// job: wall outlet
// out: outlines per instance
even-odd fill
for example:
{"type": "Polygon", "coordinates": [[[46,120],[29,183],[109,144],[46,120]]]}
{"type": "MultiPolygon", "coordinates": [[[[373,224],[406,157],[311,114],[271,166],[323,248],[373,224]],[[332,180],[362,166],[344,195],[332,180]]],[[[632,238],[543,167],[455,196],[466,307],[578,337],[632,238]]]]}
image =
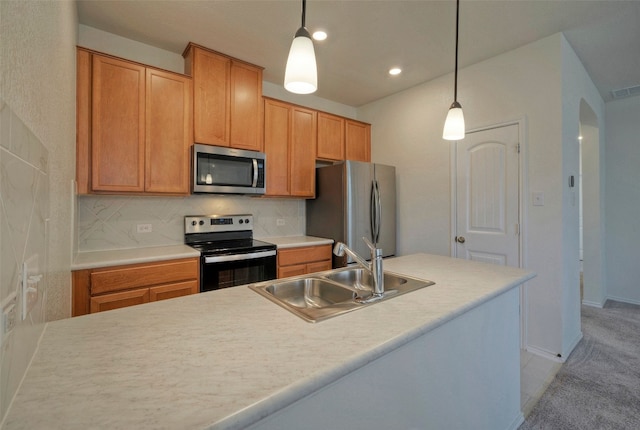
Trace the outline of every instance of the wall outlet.
{"type": "Polygon", "coordinates": [[[152,224],[138,224],[137,227],[137,233],[151,233],[152,231],[152,224]]]}
{"type": "Polygon", "coordinates": [[[279,226],[284,226],[285,224],[285,220],[281,218],[280,218],[276,220],[276,225],[279,226]]]}

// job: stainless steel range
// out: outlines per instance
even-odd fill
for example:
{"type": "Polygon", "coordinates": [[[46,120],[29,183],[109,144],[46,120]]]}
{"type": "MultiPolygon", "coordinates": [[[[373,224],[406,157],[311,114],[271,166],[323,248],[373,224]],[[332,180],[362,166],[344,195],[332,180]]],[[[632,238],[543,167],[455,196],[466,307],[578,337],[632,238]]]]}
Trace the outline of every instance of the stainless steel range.
{"type": "Polygon", "coordinates": [[[201,252],[200,277],[200,292],[214,290],[268,280],[276,278],[276,245],[253,239],[253,216],[248,213],[238,215],[217,215],[185,216],[185,243],[201,252]]]}

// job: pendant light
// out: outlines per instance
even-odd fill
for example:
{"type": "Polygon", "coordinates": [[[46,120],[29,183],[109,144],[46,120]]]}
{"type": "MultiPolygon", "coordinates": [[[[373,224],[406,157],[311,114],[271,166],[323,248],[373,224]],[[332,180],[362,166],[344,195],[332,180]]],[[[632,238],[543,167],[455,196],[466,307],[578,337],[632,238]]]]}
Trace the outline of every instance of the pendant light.
{"type": "Polygon", "coordinates": [[[306,4],[306,0],[302,0],[302,24],[295,34],[290,50],[286,66],[284,83],[285,89],[293,93],[302,94],[309,94],[317,91],[317,71],[315,55],[313,43],[309,33],[305,26],[306,4]]]}
{"type": "Polygon", "coordinates": [[[443,132],[443,139],[448,140],[462,140],[465,136],[465,128],[464,117],[461,105],[457,100],[457,89],[458,67],[458,49],[459,15],[459,0],[456,0],[456,26],[455,49],[455,63],[454,86],[454,101],[450,107],[446,119],[443,132]]]}

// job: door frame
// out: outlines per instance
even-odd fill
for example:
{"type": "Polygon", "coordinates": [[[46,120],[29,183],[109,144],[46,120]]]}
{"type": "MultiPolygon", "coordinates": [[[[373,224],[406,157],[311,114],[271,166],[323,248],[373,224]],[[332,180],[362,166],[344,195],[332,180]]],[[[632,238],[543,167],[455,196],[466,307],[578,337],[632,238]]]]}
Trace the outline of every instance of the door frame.
{"type": "MultiPolygon", "coordinates": [[[[478,132],[514,125],[518,126],[520,153],[518,164],[518,178],[519,182],[518,191],[518,210],[519,234],[519,269],[527,266],[527,248],[528,216],[527,207],[528,173],[527,168],[528,164],[527,123],[526,117],[521,117],[503,122],[475,128],[468,130],[467,134],[478,132]]],[[[452,243],[457,234],[457,140],[455,143],[450,145],[450,187],[451,191],[450,206],[450,256],[457,259],[456,247],[452,243]]],[[[521,348],[525,348],[527,343],[528,298],[526,283],[520,288],[521,338],[521,348]]]]}

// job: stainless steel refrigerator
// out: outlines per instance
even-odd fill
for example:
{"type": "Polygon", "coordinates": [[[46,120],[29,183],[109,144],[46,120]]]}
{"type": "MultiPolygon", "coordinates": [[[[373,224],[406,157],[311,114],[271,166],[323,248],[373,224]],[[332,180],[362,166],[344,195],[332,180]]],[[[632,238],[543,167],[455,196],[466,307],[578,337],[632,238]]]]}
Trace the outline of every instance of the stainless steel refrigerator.
{"type": "MultiPolygon", "coordinates": [[[[330,238],[344,243],[363,258],[370,260],[370,250],[361,237],[366,237],[373,243],[383,250],[383,256],[396,255],[396,200],[395,167],[385,165],[353,161],[345,161],[333,165],[316,168],[316,199],[306,201],[306,235],[330,238]]],[[[340,267],[353,261],[349,256],[339,257],[334,255],[333,260],[334,267],[340,267]]]]}

